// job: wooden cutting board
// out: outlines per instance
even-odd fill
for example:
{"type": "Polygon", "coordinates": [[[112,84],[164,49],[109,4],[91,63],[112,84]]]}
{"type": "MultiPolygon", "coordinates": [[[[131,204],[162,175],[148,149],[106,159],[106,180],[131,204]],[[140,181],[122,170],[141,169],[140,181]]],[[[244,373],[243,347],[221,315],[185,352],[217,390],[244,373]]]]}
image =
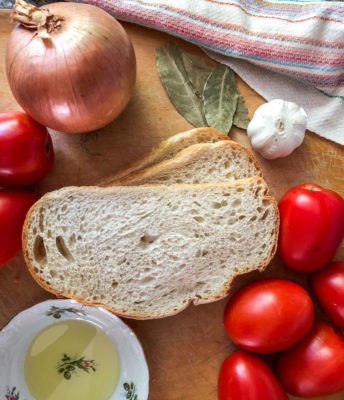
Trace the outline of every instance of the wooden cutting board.
{"type": "MultiPolygon", "coordinates": [[[[113,172],[124,164],[132,161],[151,146],[176,133],[190,129],[191,125],[179,115],[167,98],[159,79],[155,65],[154,50],[169,40],[173,40],[188,51],[203,56],[202,52],[192,45],[159,32],[129,24],[124,24],[136,51],[138,70],[136,91],[125,111],[110,125],[95,133],[76,135],[65,134],[52,131],[56,159],[53,170],[49,175],[33,188],[39,194],[68,185],[92,185],[113,172]]],[[[143,345],[150,371],[150,400],[217,400],[217,377],[222,361],[235,349],[225,332],[222,322],[223,312],[227,299],[212,304],[189,308],[175,316],[163,319],[148,321],[125,320],[135,332],[143,345]]],[[[273,161],[267,161],[258,156],[271,191],[278,200],[290,186],[307,182],[313,182],[335,190],[344,196],[344,148],[308,132],[304,142],[290,157],[273,161]]],[[[38,286],[27,271],[22,255],[18,254],[10,263],[0,269],[0,329],[19,312],[52,296],[38,286]]],[[[9,11],[1,10],[0,18],[0,112],[20,109],[13,97],[6,80],[4,59],[7,38],[13,27],[9,22],[9,11]]],[[[293,273],[283,266],[276,256],[264,273],[252,273],[237,279],[233,288],[233,292],[248,282],[266,277],[284,277],[289,278],[308,287],[308,275],[293,273]]],[[[239,79],[239,87],[248,105],[252,117],[255,109],[265,101],[239,79]]],[[[231,138],[249,147],[250,145],[245,132],[234,127],[230,133],[231,138]]],[[[344,392],[339,394],[321,398],[328,400],[339,400],[344,398],[344,392]]],[[[344,259],[344,245],[335,256],[337,260],[344,259]]]]}

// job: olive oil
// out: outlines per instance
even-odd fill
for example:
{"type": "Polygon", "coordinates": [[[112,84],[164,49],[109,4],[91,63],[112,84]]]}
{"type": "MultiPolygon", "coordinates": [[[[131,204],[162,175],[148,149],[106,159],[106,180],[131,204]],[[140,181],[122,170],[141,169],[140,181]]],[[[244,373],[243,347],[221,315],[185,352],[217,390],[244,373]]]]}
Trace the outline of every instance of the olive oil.
{"type": "Polygon", "coordinates": [[[24,363],[24,375],[30,393],[35,400],[109,400],[118,383],[120,370],[119,356],[116,348],[111,340],[101,329],[90,323],[78,320],[65,320],[51,325],[39,332],[30,345],[27,351],[24,363]]]}

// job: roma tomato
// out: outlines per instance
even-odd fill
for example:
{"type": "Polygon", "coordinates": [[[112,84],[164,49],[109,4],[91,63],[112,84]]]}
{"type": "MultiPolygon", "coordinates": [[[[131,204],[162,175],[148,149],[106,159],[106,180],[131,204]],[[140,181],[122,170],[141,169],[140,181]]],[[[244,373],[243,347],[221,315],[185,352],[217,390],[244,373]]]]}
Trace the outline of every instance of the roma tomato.
{"type": "Polygon", "coordinates": [[[329,318],[344,332],[344,262],[331,262],[324,268],[312,275],[312,286],[320,305],[329,318]]]}
{"type": "Polygon", "coordinates": [[[344,341],[342,335],[335,329],[333,325],[324,321],[317,321],[309,334],[298,343],[291,349],[281,354],[277,361],[277,374],[281,382],[288,392],[293,395],[307,398],[328,395],[344,389],[344,341]]]}
{"type": "Polygon", "coordinates": [[[325,189],[320,186],[313,184],[303,184],[292,188],[286,192],[279,202],[280,220],[280,228],[278,253],[283,262],[289,267],[297,271],[306,272],[316,271],[328,263],[334,256],[343,239],[344,233],[344,200],[334,191],[325,189]]]}
{"type": "Polygon", "coordinates": [[[7,112],[0,114],[0,186],[7,187],[16,187],[29,185],[35,183],[41,179],[51,170],[54,159],[54,153],[51,138],[46,128],[36,122],[28,114],[21,112],[7,112]]]}
{"type": "Polygon", "coordinates": [[[1,189],[0,192],[0,264],[1,266],[7,263],[10,259],[14,257],[21,248],[22,243],[21,241],[22,229],[26,214],[31,206],[34,204],[37,199],[36,194],[17,189],[1,189]]]}
{"type": "Polygon", "coordinates": [[[250,354],[244,351],[238,350],[225,359],[220,371],[218,382],[218,400],[288,400],[286,393],[262,358],[256,355],[250,354]]]}
{"type": "Polygon", "coordinates": [[[279,279],[267,279],[255,282],[241,289],[230,299],[225,310],[224,317],[225,328],[229,336],[235,344],[246,350],[261,353],[267,353],[278,352],[289,348],[302,338],[312,327],[314,320],[314,307],[311,299],[305,289],[291,281],[279,279]]]}

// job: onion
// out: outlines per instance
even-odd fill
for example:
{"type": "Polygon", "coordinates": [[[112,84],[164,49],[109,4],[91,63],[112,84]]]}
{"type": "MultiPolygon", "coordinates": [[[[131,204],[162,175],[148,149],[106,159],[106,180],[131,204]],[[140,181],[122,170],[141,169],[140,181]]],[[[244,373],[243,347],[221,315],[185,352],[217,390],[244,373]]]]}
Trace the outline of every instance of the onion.
{"type": "Polygon", "coordinates": [[[7,77],[14,96],[22,108],[34,119],[43,125],[59,131],[75,133],[91,131],[105,126],[120,114],[127,104],[134,90],[136,75],[136,62],[133,47],[123,27],[110,15],[96,6],[77,3],[55,3],[38,8],[28,4],[21,0],[17,0],[13,10],[13,19],[20,22],[10,35],[6,51],[6,63],[7,77]]]}

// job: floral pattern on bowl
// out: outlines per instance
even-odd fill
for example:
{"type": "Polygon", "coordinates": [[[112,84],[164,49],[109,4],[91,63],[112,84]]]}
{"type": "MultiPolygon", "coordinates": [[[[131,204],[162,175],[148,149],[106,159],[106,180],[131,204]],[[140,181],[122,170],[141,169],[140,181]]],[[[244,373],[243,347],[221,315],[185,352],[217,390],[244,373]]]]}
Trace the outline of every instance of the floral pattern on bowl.
{"type": "Polygon", "coordinates": [[[57,365],[57,370],[58,374],[62,374],[66,380],[70,380],[77,369],[90,373],[90,371],[96,372],[96,367],[97,365],[94,360],[85,360],[85,356],[79,357],[76,355],[71,357],[64,353],[62,359],[57,365]]]}
{"type": "MultiPolygon", "coordinates": [[[[147,400],[149,387],[149,372],[142,348],[135,335],[122,320],[103,308],[84,306],[73,300],[49,300],[38,304],[18,314],[0,333],[0,370],[5,372],[0,374],[0,400],[34,400],[25,383],[23,369],[25,354],[33,338],[43,329],[59,320],[76,319],[95,324],[103,330],[114,343],[119,353],[121,367],[119,381],[115,391],[108,400],[118,400],[122,399],[133,400],[147,400]]],[[[77,370],[89,373],[96,372],[96,361],[86,359],[82,356],[64,354],[57,366],[57,372],[62,374],[67,379],[73,379],[72,371],[77,370]]]]}
{"type": "Polygon", "coordinates": [[[18,390],[17,392],[16,387],[12,387],[10,390],[8,387],[7,392],[5,395],[5,399],[8,400],[20,400],[20,396],[18,390]]]}
{"type": "Polygon", "coordinates": [[[126,383],[123,384],[124,389],[126,393],[125,396],[126,399],[131,400],[138,400],[138,396],[136,392],[136,387],[134,383],[132,381],[130,384],[126,382],[126,383]]]}
{"type": "Polygon", "coordinates": [[[81,308],[65,308],[53,306],[51,306],[49,310],[44,314],[47,316],[51,316],[55,318],[56,319],[60,319],[62,315],[63,315],[66,313],[71,313],[77,315],[86,315],[85,311],[81,308]]]}

